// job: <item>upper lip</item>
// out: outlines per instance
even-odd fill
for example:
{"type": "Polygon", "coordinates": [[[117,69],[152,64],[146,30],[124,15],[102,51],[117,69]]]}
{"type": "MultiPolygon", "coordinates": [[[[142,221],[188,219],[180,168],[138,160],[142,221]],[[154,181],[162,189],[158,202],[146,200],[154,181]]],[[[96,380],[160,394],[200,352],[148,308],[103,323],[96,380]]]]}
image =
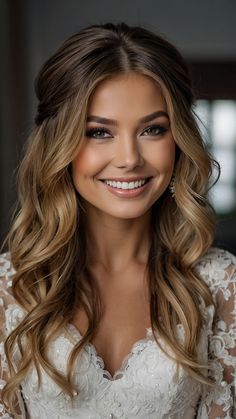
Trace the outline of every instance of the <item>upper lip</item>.
{"type": "Polygon", "coordinates": [[[137,176],[135,177],[124,178],[126,177],[113,178],[100,179],[98,179],[104,181],[106,180],[109,180],[119,182],[117,181],[124,182],[130,182],[140,180],[146,179],[151,177],[153,176],[137,176]]]}

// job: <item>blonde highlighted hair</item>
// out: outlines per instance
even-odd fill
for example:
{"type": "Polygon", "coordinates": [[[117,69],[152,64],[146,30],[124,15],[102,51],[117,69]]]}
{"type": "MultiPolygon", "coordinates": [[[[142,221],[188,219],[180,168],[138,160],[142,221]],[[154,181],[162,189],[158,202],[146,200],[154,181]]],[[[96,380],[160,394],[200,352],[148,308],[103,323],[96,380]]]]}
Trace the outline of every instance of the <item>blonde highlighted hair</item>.
{"type": "Polygon", "coordinates": [[[26,315],[17,328],[5,340],[5,350],[11,376],[2,392],[3,401],[12,407],[14,391],[24,378],[33,362],[38,373],[39,387],[41,383],[41,366],[73,401],[74,396],[73,371],[76,360],[84,345],[92,339],[102,315],[102,298],[89,269],[86,245],[85,216],[80,198],[73,184],[71,174],[71,162],[82,146],[85,134],[87,108],[90,96],[101,81],[119,73],[136,72],[148,76],[160,86],[167,105],[171,128],[176,144],[175,181],[175,198],[171,198],[168,188],[151,208],[151,243],[147,265],[149,288],[151,323],[155,339],[156,332],[173,351],[177,362],[194,378],[204,384],[213,385],[212,380],[203,373],[209,366],[200,364],[197,358],[197,344],[204,321],[199,306],[201,297],[206,305],[213,304],[211,293],[194,268],[195,262],[211,247],[215,225],[215,213],[208,200],[212,166],[216,164],[207,151],[201,136],[194,113],[194,98],[186,64],[178,51],[168,41],[141,26],[129,26],[124,23],[108,23],[84,28],[67,40],[43,66],[36,81],[36,93],[39,101],[38,112],[19,172],[19,197],[20,207],[8,237],[8,244],[15,273],[12,284],[13,298],[26,310],[26,315]],[[70,355],[67,372],[65,376],[50,363],[47,352],[50,343],[72,319],[74,310],[79,307],[84,308],[90,324],[82,340],[75,345],[70,355]],[[179,321],[183,324],[186,339],[182,347],[177,339],[176,326],[179,321]],[[13,353],[15,345],[20,349],[21,359],[16,371],[13,362],[13,353]]]}

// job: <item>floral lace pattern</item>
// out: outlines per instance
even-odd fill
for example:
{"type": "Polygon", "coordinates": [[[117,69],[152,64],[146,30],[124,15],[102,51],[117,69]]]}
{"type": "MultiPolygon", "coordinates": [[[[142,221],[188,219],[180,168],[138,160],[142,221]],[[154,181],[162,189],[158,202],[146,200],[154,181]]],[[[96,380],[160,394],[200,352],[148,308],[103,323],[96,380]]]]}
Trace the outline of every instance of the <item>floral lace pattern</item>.
{"type": "MultiPolygon", "coordinates": [[[[203,327],[198,347],[198,355],[201,362],[209,361],[213,368],[207,374],[215,379],[218,385],[213,388],[202,385],[194,380],[180,367],[178,382],[176,378],[176,363],[166,356],[154,340],[151,329],[147,329],[146,337],[135,343],[131,351],[125,358],[120,369],[113,376],[104,369],[104,363],[91,342],[86,345],[80,355],[76,364],[73,380],[80,393],[75,398],[73,406],[55,382],[42,370],[42,388],[37,390],[37,375],[33,366],[26,376],[16,394],[19,410],[19,419],[64,419],[68,418],[95,419],[137,418],[142,419],[215,419],[225,418],[230,419],[236,418],[235,404],[236,358],[236,258],[227,251],[212,247],[194,266],[209,288],[217,305],[217,310],[212,306],[205,307],[202,300],[201,309],[207,324],[203,327]]],[[[25,315],[24,311],[16,302],[11,294],[11,279],[14,272],[9,259],[9,254],[2,254],[0,258],[0,381],[0,394],[7,378],[8,369],[4,349],[4,339],[17,325],[25,315]]],[[[68,324],[64,331],[51,344],[49,353],[50,361],[62,372],[66,371],[66,360],[75,343],[82,337],[74,325],[68,324]]],[[[10,419],[14,417],[11,413],[6,411],[0,399],[0,418],[10,419]]],[[[177,332],[179,341],[184,343],[184,327],[179,323],[177,332]]],[[[173,354],[170,349],[161,341],[166,350],[173,354]]],[[[16,362],[19,357],[16,352],[16,362]]]]}

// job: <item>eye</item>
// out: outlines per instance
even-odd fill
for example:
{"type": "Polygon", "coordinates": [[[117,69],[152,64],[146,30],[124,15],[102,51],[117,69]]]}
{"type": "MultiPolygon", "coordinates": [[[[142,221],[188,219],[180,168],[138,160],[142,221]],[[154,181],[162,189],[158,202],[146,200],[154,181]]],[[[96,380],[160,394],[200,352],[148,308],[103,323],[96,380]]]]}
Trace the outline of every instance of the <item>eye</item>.
{"type": "Polygon", "coordinates": [[[102,127],[100,128],[92,128],[87,130],[86,132],[86,136],[92,138],[111,138],[104,135],[109,133],[106,128],[102,127]]]}
{"type": "Polygon", "coordinates": [[[149,127],[143,132],[143,135],[157,136],[158,135],[164,134],[168,129],[166,127],[159,125],[153,125],[149,127]],[[146,133],[148,134],[145,134],[146,133]]]}
{"type": "MultiPolygon", "coordinates": [[[[89,138],[102,139],[106,138],[110,138],[112,137],[107,128],[103,127],[93,127],[95,128],[91,128],[86,131],[86,136],[89,138]]],[[[168,129],[165,127],[161,125],[152,125],[145,130],[142,135],[147,136],[160,136],[160,135],[165,133],[168,129]]]]}

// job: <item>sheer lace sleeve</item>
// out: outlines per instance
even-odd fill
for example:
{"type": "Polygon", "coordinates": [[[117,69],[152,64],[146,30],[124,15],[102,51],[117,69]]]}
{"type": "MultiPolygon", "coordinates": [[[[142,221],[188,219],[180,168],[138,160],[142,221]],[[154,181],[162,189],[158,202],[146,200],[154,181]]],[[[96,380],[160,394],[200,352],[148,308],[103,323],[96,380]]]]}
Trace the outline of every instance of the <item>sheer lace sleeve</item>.
{"type": "Polygon", "coordinates": [[[201,399],[197,415],[197,419],[217,419],[221,418],[236,419],[235,396],[236,372],[236,258],[227,251],[218,249],[212,249],[209,255],[202,263],[205,280],[212,292],[216,305],[216,310],[213,322],[212,329],[209,334],[209,343],[208,350],[210,363],[214,366],[214,370],[208,373],[212,377],[217,381],[217,388],[212,389],[208,387],[201,399]]]}
{"type": "Polygon", "coordinates": [[[15,401],[17,408],[18,415],[13,417],[13,414],[6,409],[2,401],[1,395],[1,391],[5,384],[8,376],[8,368],[6,358],[4,351],[4,342],[9,332],[6,317],[6,310],[16,303],[10,291],[12,282],[11,278],[14,273],[12,266],[9,259],[9,254],[2,254],[0,257],[0,418],[9,419],[9,418],[26,419],[24,404],[20,389],[17,390],[15,394],[15,401]]]}

